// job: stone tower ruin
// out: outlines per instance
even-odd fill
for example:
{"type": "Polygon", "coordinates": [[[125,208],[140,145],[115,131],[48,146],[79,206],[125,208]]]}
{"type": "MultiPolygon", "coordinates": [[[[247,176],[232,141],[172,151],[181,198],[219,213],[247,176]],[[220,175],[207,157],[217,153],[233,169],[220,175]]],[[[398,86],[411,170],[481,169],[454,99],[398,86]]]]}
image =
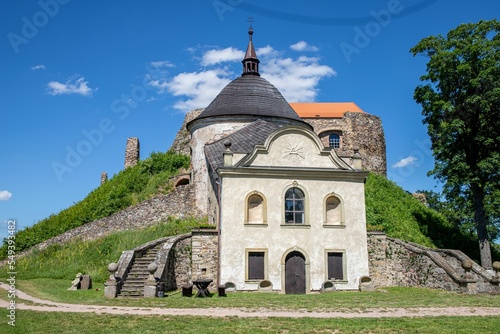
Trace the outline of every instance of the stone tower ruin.
{"type": "Polygon", "coordinates": [[[132,138],[127,138],[127,141],[125,153],[125,162],[124,167],[125,169],[136,165],[140,159],[140,146],[139,139],[135,137],[130,137],[132,138]]]}

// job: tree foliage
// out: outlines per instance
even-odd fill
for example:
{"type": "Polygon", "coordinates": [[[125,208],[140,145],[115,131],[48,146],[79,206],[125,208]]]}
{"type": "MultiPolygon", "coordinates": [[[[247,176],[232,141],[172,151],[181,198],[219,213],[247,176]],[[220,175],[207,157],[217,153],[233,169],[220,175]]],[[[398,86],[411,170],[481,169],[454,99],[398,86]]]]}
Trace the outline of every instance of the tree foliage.
{"type": "Polygon", "coordinates": [[[443,182],[444,186],[443,190],[447,200],[455,206],[463,216],[459,221],[465,223],[472,216],[479,241],[482,265],[487,268],[491,268],[490,240],[498,235],[499,219],[500,167],[500,23],[496,20],[463,24],[452,30],[445,37],[441,35],[426,37],[410,50],[415,55],[428,56],[427,73],[420,78],[424,83],[415,89],[414,98],[422,107],[423,123],[427,124],[435,162],[434,169],[429,173],[443,182]]]}

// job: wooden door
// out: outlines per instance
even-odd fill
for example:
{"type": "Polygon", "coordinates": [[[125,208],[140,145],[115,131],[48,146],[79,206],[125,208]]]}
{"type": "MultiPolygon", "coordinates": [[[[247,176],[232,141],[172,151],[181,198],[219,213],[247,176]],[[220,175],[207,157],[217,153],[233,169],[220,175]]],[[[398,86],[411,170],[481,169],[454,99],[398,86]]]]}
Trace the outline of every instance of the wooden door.
{"type": "Polygon", "coordinates": [[[305,257],[300,252],[294,251],[287,255],[285,263],[285,294],[305,294],[306,292],[305,257]]]}

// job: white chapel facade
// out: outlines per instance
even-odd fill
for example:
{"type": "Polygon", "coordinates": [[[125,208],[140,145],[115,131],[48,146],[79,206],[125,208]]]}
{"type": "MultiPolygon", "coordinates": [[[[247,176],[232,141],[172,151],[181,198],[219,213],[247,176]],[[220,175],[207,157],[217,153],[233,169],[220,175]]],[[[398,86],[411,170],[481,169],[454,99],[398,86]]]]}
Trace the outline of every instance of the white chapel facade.
{"type": "Polygon", "coordinates": [[[368,172],[361,170],[361,158],[357,150],[351,157],[339,156],[336,150],[326,146],[313,128],[299,116],[276,88],[259,75],[259,63],[252,41],[253,31],[250,27],[248,47],[243,62],[243,74],[227,85],[205,110],[186,125],[191,137],[192,181],[195,185],[197,206],[219,230],[218,279],[219,284],[231,283],[238,290],[258,290],[264,286],[283,293],[307,293],[320,290],[325,282],[332,281],[337,290],[358,290],[361,277],[369,276],[364,191],[364,182],[368,172]]]}

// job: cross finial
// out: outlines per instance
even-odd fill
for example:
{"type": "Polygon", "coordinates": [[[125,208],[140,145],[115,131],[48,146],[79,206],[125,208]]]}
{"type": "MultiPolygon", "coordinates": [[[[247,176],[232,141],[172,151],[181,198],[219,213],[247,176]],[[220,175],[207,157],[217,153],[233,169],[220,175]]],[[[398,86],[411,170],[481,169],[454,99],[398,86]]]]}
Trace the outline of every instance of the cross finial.
{"type": "Polygon", "coordinates": [[[251,17],[248,17],[247,21],[250,25],[250,28],[253,22],[254,22],[254,18],[250,16],[251,17]]]}

